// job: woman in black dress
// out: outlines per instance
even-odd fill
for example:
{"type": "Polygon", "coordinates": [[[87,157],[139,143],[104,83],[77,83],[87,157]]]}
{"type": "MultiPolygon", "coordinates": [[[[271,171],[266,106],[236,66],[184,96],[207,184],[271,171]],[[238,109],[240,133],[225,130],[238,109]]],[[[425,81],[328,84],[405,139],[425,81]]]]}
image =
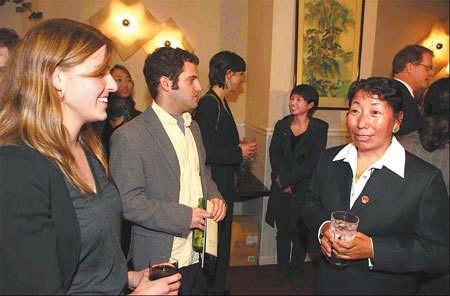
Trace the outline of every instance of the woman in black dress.
{"type": "Polygon", "coordinates": [[[279,286],[290,275],[292,279],[294,290],[302,289],[301,278],[303,271],[303,265],[306,255],[308,236],[308,232],[300,217],[299,207],[309,185],[312,172],[315,167],[320,153],[326,148],[328,124],[320,119],[311,118],[317,107],[319,100],[319,95],[313,87],[303,84],[295,87],[291,92],[289,103],[290,114],[276,123],[270,147],[270,159],[272,170],[271,176],[272,180],[271,190],[266,217],[266,222],[272,226],[277,225],[277,273],[273,282],[274,286],[279,286]],[[292,256],[291,253],[291,241],[292,243],[292,256]]]}
{"type": "Polygon", "coordinates": [[[207,93],[201,98],[195,111],[193,119],[197,122],[200,128],[206,152],[206,164],[211,167],[211,175],[227,205],[227,213],[225,218],[219,225],[220,229],[219,238],[218,256],[215,275],[208,283],[210,291],[217,295],[224,295],[226,276],[229,265],[229,260],[233,211],[233,200],[236,193],[237,171],[244,158],[251,158],[257,151],[257,143],[246,143],[240,141],[238,131],[231,111],[225,97],[229,92],[236,91],[245,80],[246,63],[239,55],[228,51],[222,51],[212,57],[209,64],[209,79],[211,87],[207,93]]]}

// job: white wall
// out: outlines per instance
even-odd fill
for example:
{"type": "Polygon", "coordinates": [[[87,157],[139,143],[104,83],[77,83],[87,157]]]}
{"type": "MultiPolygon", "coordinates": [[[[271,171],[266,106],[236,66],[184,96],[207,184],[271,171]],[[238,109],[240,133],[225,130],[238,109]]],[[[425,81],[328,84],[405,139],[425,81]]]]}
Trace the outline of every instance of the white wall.
{"type": "MultiPolygon", "coordinates": [[[[247,26],[248,0],[155,0],[142,0],[147,10],[161,23],[172,17],[187,39],[200,59],[199,70],[200,80],[205,93],[208,89],[208,67],[210,58],[217,52],[225,49],[237,52],[245,57],[247,53],[247,26]]],[[[44,19],[57,18],[68,18],[89,24],[89,19],[110,1],[103,0],[32,0],[33,9],[43,11],[44,19]]],[[[129,69],[135,82],[134,97],[137,109],[142,111],[151,103],[151,98],[146,86],[142,71],[146,55],[142,48],[126,61],[122,61],[119,57],[115,57],[114,62],[123,65],[129,69]]],[[[0,26],[15,29],[21,37],[35,22],[27,20],[28,14],[15,13],[16,4],[8,2],[0,8],[0,26]]],[[[230,104],[237,121],[243,122],[245,114],[245,100],[246,94],[244,87],[230,104]]]]}

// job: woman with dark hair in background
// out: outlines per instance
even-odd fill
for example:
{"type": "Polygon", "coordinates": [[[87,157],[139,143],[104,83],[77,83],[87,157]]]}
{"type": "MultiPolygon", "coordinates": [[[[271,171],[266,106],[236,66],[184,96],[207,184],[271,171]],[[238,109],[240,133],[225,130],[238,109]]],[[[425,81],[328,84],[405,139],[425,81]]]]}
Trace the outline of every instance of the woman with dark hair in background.
{"type": "Polygon", "coordinates": [[[91,26],[67,19],[53,19],[39,23],[27,32],[14,57],[11,68],[5,102],[0,109],[0,273],[0,294],[95,294],[116,295],[123,294],[126,285],[137,294],[177,294],[180,284],[180,274],[150,282],[148,269],[139,272],[127,271],[126,261],[120,248],[121,201],[118,190],[108,172],[108,166],[99,140],[91,127],[91,122],[106,120],[107,96],[118,88],[109,72],[113,46],[110,40],[99,31],[91,26]]]}
{"type": "Polygon", "coordinates": [[[304,196],[309,185],[311,176],[321,152],[325,150],[327,139],[328,124],[320,119],[311,118],[317,108],[319,101],[319,95],[313,87],[303,84],[295,87],[291,92],[289,103],[290,114],[276,123],[270,147],[270,159],[272,170],[271,176],[272,180],[271,191],[266,216],[266,222],[272,226],[276,225],[277,231],[277,272],[273,282],[273,286],[280,286],[285,279],[290,275],[292,279],[294,290],[299,291],[302,287],[301,279],[303,272],[303,266],[306,255],[309,233],[300,216],[300,203],[304,196]],[[292,244],[292,256],[291,253],[291,242],[292,244]]]}
{"type": "MultiPolygon", "coordinates": [[[[406,150],[412,153],[435,166],[441,170],[447,187],[447,193],[450,193],[449,180],[449,78],[443,78],[434,82],[427,91],[424,99],[422,116],[419,122],[419,126],[417,131],[399,138],[399,142],[404,146],[406,150]]],[[[430,295],[449,295],[449,274],[447,270],[437,274],[421,273],[418,278],[420,284],[418,294],[422,294],[426,293],[430,295]]]]}
{"type": "Polygon", "coordinates": [[[233,201],[236,190],[236,173],[244,158],[250,158],[256,153],[257,143],[241,143],[235,122],[225,97],[230,91],[237,91],[241,83],[245,82],[246,63],[238,54],[227,51],[222,51],[213,56],[209,64],[209,78],[211,89],[199,100],[198,107],[195,111],[193,119],[197,122],[200,127],[206,152],[206,164],[211,166],[211,175],[227,205],[227,211],[225,219],[219,225],[219,237],[218,256],[215,274],[213,280],[208,283],[210,291],[220,296],[224,294],[226,275],[229,265],[229,259],[233,210],[233,201]]]}
{"type": "Polygon", "coordinates": [[[103,146],[104,146],[107,158],[109,159],[110,147],[110,140],[112,132],[141,113],[141,112],[135,109],[135,102],[132,97],[132,93],[134,86],[134,82],[128,69],[121,65],[116,65],[109,71],[116,82],[118,87],[117,91],[109,94],[108,99],[108,106],[107,111],[108,117],[104,124],[101,137],[103,146]]]}

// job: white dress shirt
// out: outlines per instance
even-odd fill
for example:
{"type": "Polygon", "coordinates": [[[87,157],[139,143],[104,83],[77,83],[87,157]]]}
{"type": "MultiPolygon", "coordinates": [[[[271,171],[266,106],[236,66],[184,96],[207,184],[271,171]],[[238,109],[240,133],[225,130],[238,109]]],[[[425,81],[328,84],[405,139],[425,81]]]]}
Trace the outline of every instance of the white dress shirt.
{"type": "MultiPolygon", "coordinates": [[[[177,123],[177,120],[154,102],[151,106],[160,120],[175,150],[178,159],[180,170],[180,184],[179,203],[193,208],[198,206],[198,199],[203,197],[200,174],[199,160],[197,147],[193,136],[190,129],[191,120],[191,115],[187,112],[182,115],[184,120],[184,134],[177,123]]],[[[193,251],[192,246],[192,229],[186,237],[174,237],[172,248],[171,257],[177,259],[179,264],[179,268],[191,265],[199,261],[199,257],[198,253],[193,251]]]]}

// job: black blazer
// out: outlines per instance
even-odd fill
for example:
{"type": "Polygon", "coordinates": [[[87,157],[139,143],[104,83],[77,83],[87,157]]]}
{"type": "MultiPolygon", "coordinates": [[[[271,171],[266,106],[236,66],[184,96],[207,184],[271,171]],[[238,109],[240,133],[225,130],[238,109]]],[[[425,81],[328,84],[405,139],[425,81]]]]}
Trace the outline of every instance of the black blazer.
{"type": "Polygon", "coordinates": [[[449,255],[449,203],[445,185],[440,170],[406,151],[405,176],[402,178],[385,167],[375,170],[358,198],[350,210],[350,196],[352,177],[352,172],[348,163],[343,161],[333,161],[333,159],[344,146],[339,146],[327,150],[322,154],[312,178],[310,187],[303,201],[302,210],[303,221],[315,235],[323,221],[329,220],[332,212],[336,210],[345,210],[356,214],[360,219],[358,230],[372,238],[374,247],[373,270],[369,270],[367,259],[354,260],[345,268],[340,270],[331,268],[323,257],[319,265],[318,294],[413,294],[415,286],[414,272],[426,270],[430,271],[442,268],[448,271],[449,255]],[[362,202],[363,195],[370,199],[366,204],[362,202]]]}
{"type": "Polygon", "coordinates": [[[56,166],[38,152],[27,147],[11,146],[0,147],[0,163],[1,237],[0,242],[1,294],[65,294],[70,286],[75,274],[79,258],[81,245],[79,225],[73,205],[62,174],[56,166]]]}
{"type": "Polygon", "coordinates": [[[420,112],[419,107],[415,100],[407,88],[402,83],[395,79],[392,79],[394,85],[400,93],[402,97],[403,101],[402,112],[403,110],[403,120],[400,129],[397,134],[400,135],[405,135],[415,131],[418,127],[420,118],[420,112]]]}
{"type": "Polygon", "coordinates": [[[294,151],[292,151],[291,136],[291,124],[294,118],[293,115],[288,115],[276,123],[273,134],[269,150],[272,171],[271,176],[272,181],[271,190],[266,217],[266,222],[273,227],[275,216],[281,214],[285,209],[280,208],[277,201],[283,196],[288,195],[282,192],[286,187],[293,186],[296,197],[303,197],[309,185],[312,173],[317,163],[320,153],[325,150],[327,139],[328,123],[319,119],[311,118],[308,127],[295,147],[294,151]],[[279,174],[282,188],[279,187],[275,180],[279,174]]]}
{"type": "Polygon", "coordinates": [[[206,164],[211,166],[211,175],[223,197],[229,206],[232,202],[234,193],[234,174],[242,161],[242,150],[238,146],[240,142],[238,131],[233,117],[228,105],[224,106],[215,92],[211,88],[205,96],[200,99],[198,107],[195,111],[193,119],[197,122],[200,128],[206,152],[206,164]],[[219,112],[218,106],[220,106],[220,113],[218,123],[217,119],[219,112]]]}

